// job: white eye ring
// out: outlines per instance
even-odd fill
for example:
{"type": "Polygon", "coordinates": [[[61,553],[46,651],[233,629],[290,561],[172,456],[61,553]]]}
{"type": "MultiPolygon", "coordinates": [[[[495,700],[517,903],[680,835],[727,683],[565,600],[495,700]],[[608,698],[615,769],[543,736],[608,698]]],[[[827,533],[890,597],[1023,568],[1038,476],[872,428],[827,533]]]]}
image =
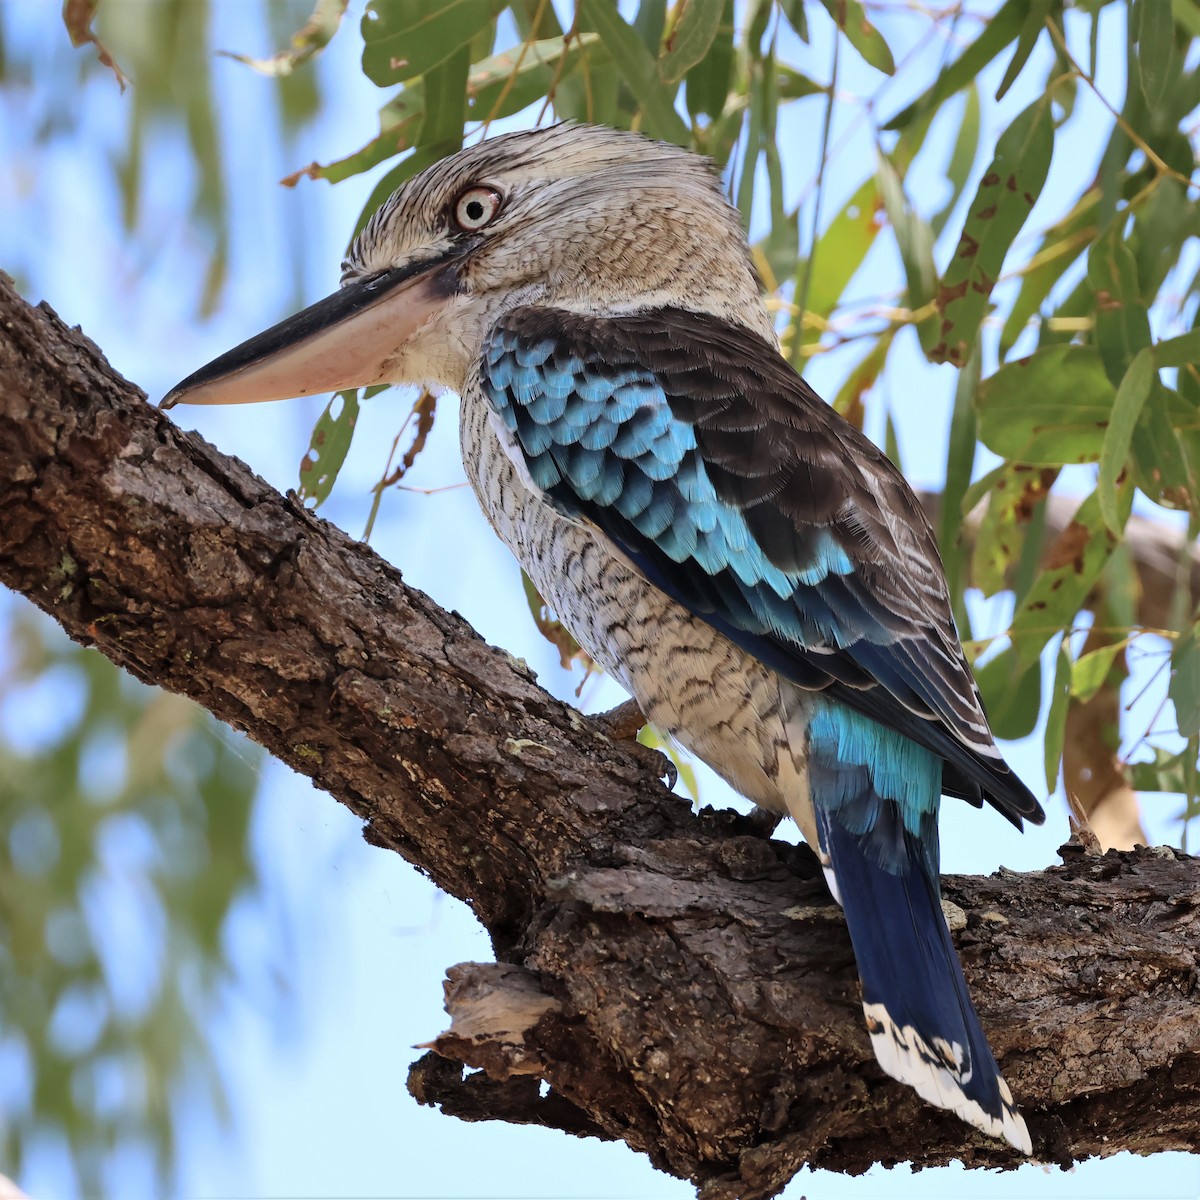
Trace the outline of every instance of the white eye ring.
{"type": "Polygon", "coordinates": [[[489,224],[499,212],[503,200],[498,192],[492,188],[484,186],[472,186],[463,191],[455,200],[453,208],[453,219],[455,224],[461,231],[472,232],[483,228],[489,224]]]}

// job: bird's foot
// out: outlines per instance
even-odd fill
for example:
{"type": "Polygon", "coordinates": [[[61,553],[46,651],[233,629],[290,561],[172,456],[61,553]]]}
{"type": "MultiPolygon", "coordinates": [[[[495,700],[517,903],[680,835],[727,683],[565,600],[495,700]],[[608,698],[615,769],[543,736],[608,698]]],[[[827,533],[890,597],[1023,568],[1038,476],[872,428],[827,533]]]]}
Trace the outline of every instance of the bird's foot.
{"type": "Polygon", "coordinates": [[[678,778],[678,770],[669,757],[656,748],[644,745],[637,740],[638,734],[648,723],[636,702],[628,700],[614,708],[589,718],[604,736],[613,741],[622,743],[625,750],[658,778],[665,780],[667,788],[674,788],[678,778]]]}
{"type": "Polygon", "coordinates": [[[752,833],[765,839],[770,839],[784,819],[784,815],[756,806],[749,813],[742,816],[741,821],[752,833]]]}

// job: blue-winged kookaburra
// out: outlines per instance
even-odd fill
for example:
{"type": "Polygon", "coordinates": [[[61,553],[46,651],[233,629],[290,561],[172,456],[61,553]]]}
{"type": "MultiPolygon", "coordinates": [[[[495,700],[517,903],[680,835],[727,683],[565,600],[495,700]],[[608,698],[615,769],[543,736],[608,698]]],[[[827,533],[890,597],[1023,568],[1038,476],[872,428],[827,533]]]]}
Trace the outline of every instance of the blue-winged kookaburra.
{"type": "Polygon", "coordinates": [[[675,147],[604,128],[563,125],[494,138],[442,160],[407,182],[372,216],[345,259],[340,291],[214,361],[177,386],[163,403],[237,403],[287,398],[381,383],[433,383],[460,393],[462,459],[485,515],[578,642],[628,689],[647,718],[701,757],[759,807],[795,818],[844,910],[861,976],[865,1017],[879,1065],[935,1105],[1030,1154],[1030,1139],[974,1011],[940,905],[938,815],[942,793],[993,806],[1018,827],[1045,814],[997,751],[954,625],[935,538],[915,496],[886,456],[820,400],[782,357],[739,222],[707,162],[675,147]]]}

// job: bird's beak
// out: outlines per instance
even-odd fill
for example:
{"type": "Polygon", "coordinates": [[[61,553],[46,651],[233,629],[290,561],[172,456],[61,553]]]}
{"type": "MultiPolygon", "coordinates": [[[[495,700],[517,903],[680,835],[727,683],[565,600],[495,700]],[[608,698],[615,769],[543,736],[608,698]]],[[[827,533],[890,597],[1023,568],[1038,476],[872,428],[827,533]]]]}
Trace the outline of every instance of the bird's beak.
{"type": "Polygon", "coordinates": [[[401,380],[387,378],[388,368],[405,342],[458,292],[456,255],[398,268],[347,284],[339,291],[234,348],[187,377],[166,395],[159,406],[167,409],[179,404],[235,404],[293,398],[401,380]]]}

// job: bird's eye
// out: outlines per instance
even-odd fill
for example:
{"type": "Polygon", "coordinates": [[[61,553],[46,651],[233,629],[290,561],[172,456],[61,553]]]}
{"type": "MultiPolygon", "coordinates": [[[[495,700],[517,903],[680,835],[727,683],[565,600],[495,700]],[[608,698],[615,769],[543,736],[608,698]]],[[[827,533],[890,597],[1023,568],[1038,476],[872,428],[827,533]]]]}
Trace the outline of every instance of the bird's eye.
{"type": "Polygon", "coordinates": [[[492,188],[484,186],[472,186],[463,191],[454,202],[452,213],[455,225],[464,232],[474,232],[488,225],[499,212],[502,201],[500,194],[492,188]]]}

